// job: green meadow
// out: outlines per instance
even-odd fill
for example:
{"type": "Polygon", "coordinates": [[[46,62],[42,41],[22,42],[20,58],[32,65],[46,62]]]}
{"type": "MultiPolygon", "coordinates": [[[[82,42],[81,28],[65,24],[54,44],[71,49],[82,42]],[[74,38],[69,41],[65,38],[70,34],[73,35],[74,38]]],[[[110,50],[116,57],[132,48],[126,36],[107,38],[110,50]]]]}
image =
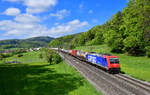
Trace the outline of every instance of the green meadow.
{"type": "Polygon", "coordinates": [[[23,57],[19,57],[18,59],[17,55],[14,56],[1,61],[0,62],[0,95],[101,95],[99,91],[98,93],[95,88],[85,79],[72,67],[67,65],[65,62],[62,62],[58,64],[54,64],[50,65],[51,64],[47,63],[45,59],[40,59],[39,56],[40,53],[38,52],[29,52],[27,53],[23,53],[23,57]],[[18,61],[22,63],[16,64],[4,64],[2,63],[6,61],[18,61]]]}
{"type": "Polygon", "coordinates": [[[89,52],[105,53],[110,53],[119,57],[120,62],[121,66],[121,70],[127,74],[138,79],[148,81],[150,82],[150,58],[144,57],[142,57],[128,56],[124,54],[120,54],[112,53],[110,52],[110,48],[106,45],[98,45],[94,46],[84,46],[78,47],[75,49],[89,52]]]}

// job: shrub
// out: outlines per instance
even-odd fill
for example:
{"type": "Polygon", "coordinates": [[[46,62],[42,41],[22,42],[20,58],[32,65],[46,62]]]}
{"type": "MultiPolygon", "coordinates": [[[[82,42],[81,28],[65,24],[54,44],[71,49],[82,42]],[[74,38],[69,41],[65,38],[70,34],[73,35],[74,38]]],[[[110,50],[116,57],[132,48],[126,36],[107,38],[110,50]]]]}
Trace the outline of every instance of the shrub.
{"type": "Polygon", "coordinates": [[[3,54],[3,58],[5,58],[13,56],[13,53],[5,53],[7,54],[3,54]]]}
{"type": "Polygon", "coordinates": [[[147,57],[150,58],[150,51],[147,51],[146,54],[147,57]]]}
{"type": "Polygon", "coordinates": [[[146,55],[149,59],[150,57],[150,46],[147,46],[146,49],[146,55]]]}
{"type": "Polygon", "coordinates": [[[43,54],[41,52],[39,55],[40,60],[41,59],[43,59],[43,54]]]}
{"type": "Polygon", "coordinates": [[[49,62],[51,64],[53,60],[52,59],[55,54],[56,53],[52,50],[46,49],[45,52],[46,55],[45,55],[47,62],[49,62]]]}
{"type": "Polygon", "coordinates": [[[56,54],[53,58],[53,63],[59,64],[58,63],[62,62],[62,59],[59,54],[56,54]]]}
{"type": "Polygon", "coordinates": [[[22,57],[24,55],[20,54],[19,53],[18,57],[22,57]]]}
{"type": "Polygon", "coordinates": [[[124,42],[124,48],[125,52],[129,55],[136,56],[140,56],[144,54],[145,53],[145,49],[143,49],[143,45],[139,40],[137,37],[133,36],[131,36],[127,37],[123,42],[124,42]]]}
{"type": "Polygon", "coordinates": [[[1,52],[0,54],[0,59],[1,61],[4,57],[4,56],[1,52]]]}
{"type": "Polygon", "coordinates": [[[52,63],[56,64],[60,63],[62,60],[60,56],[58,55],[60,54],[56,54],[58,53],[54,50],[50,49],[44,49],[45,53],[44,52],[45,56],[45,57],[48,63],[49,62],[51,65],[52,63]]]}
{"type": "Polygon", "coordinates": [[[13,54],[14,55],[24,53],[28,52],[24,49],[18,49],[12,52],[13,54]]]}
{"type": "Polygon", "coordinates": [[[104,36],[105,36],[105,41],[110,48],[111,46],[111,52],[120,53],[124,52],[122,50],[124,46],[123,45],[123,40],[122,35],[113,30],[109,30],[111,31],[106,32],[104,36]]]}

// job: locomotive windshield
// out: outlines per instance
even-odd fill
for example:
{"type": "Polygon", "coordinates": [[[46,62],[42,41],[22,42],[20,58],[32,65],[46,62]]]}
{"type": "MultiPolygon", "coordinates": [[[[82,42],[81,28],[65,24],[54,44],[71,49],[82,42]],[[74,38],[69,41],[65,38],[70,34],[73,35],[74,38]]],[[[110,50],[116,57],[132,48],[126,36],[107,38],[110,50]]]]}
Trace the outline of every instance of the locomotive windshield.
{"type": "Polygon", "coordinates": [[[119,62],[118,58],[110,58],[110,64],[119,64],[119,62]]]}

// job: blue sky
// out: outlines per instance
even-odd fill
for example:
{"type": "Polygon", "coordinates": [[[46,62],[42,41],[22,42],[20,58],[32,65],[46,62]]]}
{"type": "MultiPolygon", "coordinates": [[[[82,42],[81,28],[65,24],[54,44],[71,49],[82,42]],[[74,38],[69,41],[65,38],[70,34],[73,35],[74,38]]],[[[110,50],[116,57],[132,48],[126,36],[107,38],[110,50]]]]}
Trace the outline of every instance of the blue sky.
{"type": "Polygon", "coordinates": [[[126,6],[127,0],[0,0],[0,40],[7,39],[21,39],[39,36],[45,36],[58,37],[66,35],[73,34],[81,32],[84,32],[96,25],[100,24],[101,25],[105,23],[110,17],[119,11],[120,11],[126,6]]]}

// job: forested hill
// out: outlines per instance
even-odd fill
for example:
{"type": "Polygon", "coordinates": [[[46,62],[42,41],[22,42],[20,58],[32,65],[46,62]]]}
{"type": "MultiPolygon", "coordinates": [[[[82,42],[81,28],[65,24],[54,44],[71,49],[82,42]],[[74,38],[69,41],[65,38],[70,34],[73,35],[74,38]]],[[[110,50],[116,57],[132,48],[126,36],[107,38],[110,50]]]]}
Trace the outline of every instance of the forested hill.
{"type": "Polygon", "coordinates": [[[73,48],[72,45],[72,43],[70,43],[72,40],[82,34],[83,33],[77,33],[79,34],[75,34],[62,37],[58,38],[55,39],[50,42],[49,45],[51,47],[61,47],[62,48],[63,47],[69,49],[70,47],[73,48]]]}
{"type": "Polygon", "coordinates": [[[63,40],[59,40],[59,42],[60,43],[56,43],[54,42],[58,42],[58,40],[53,40],[50,44],[49,42],[49,46],[54,47],[60,46],[63,47],[67,45],[71,46],[69,47],[71,48],[79,46],[88,45],[93,45],[106,44],[110,47],[112,52],[122,53],[122,52],[127,54],[130,55],[138,56],[141,55],[146,55],[150,57],[150,0],[129,0],[128,4],[127,5],[123,10],[118,12],[111,17],[105,24],[96,26],[91,29],[87,32],[82,33],[72,38],[72,40],[67,43],[67,41],[64,46],[64,44],[60,44],[63,40]]]}
{"type": "Polygon", "coordinates": [[[47,37],[48,36],[44,37],[46,36],[43,36],[39,37],[35,37],[27,39],[19,40],[19,39],[5,40],[0,40],[0,48],[3,49],[18,48],[29,48],[42,47],[46,47],[50,41],[54,39],[55,38],[47,37]]]}

